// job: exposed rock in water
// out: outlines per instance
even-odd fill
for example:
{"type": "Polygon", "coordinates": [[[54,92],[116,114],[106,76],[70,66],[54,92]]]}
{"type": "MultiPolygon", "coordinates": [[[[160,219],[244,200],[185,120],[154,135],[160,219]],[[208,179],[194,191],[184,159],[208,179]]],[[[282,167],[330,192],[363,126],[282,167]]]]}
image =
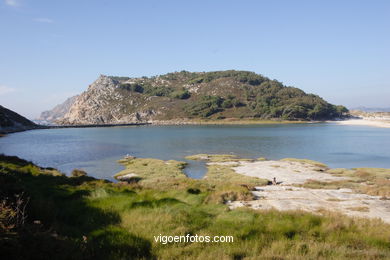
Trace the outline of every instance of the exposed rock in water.
{"type": "Polygon", "coordinates": [[[217,119],[230,118],[235,119],[250,118],[296,120],[317,120],[332,119],[345,116],[348,111],[345,107],[330,104],[318,96],[306,93],[298,88],[284,86],[283,84],[252,72],[228,70],[230,71],[200,72],[176,72],[158,76],[137,78],[119,77],[101,75],[88,89],[73,100],[69,100],[54,110],[59,113],[44,113],[44,117],[63,125],[118,124],[153,122],[160,122],[169,120],[184,121],[190,119],[217,119]]]}
{"type": "Polygon", "coordinates": [[[0,105],[0,134],[15,132],[27,130],[32,129],[37,127],[37,125],[31,121],[15,112],[8,109],[0,105]]]}

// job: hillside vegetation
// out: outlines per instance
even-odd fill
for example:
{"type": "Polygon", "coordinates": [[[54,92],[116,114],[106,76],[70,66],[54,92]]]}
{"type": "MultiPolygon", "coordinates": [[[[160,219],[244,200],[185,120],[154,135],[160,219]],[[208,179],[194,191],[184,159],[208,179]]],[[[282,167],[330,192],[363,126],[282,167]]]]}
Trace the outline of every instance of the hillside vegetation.
{"type": "MultiPolygon", "coordinates": [[[[231,210],[220,200],[215,198],[234,199],[234,196],[227,197],[229,189],[235,189],[235,195],[245,191],[245,187],[239,185],[253,180],[234,180],[226,185],[218,178],[212,178],[217,169],[213,168],[209,176],[213,180],[209,183],[186,179],[179,170],[184,166],[181,162],[144,159],[133,159],[121,162],[127,165],[128,171],[136,171],[145,181],[131,184],[114,183],[89,177],[80,171],[74,171],[73,177],[67,177],[52,168],[40,168],[31,163],[15,157],[0,156],[0,259],[252,259],[256,258],[271,259],[388,259],[390,255],[390,227],[379,220],[352,219],[339,214],[327,213],[321,216],[300,212],[259,211],[248,209],[231,210]],[[227,235],[235,237],[233,243],[156,243],[153,236],[164,235],[227,235]],[[165,183],[160,184],[164,174],[170,174],[165,183]],[[155,166],[160,167],[160,171],[156,170],[155,166]]],[[[225,172],[225,176],[233,175],[233,172],[225,172]]]]}
{"type": "Polygon", "coordinates": [[[20,131],[36,128],[38,127],[36,124],[24,117],[15,112],[4,107],[0,105],[0,134],[2,134],[20,131]]]}
{"type": "MultiPolygon", "coordinates": [[[[332,105],[316,95],[306,93],[298,88],[285,86],[277,80],[273,80],[253,72],[230,70],[226,71],[204,72],[193,72],[181,71],[153,77],[131,78],[125,77],[101,76],[83,93],[76,98],[73,103],[61,117],[57,117],[57,121],[62,124],[86,124],[125,123],[145,121],[196,119],[217,119],[232,118],[239,119],[250,118],[288,120],[324,120],[345,116],[348,111],[345,107],[332,105]]],[[[50,118],[50,112],[46,112],[45,116],[50,118]]],[[[58,116],[58,106],[56,110],[58,116]]]]}

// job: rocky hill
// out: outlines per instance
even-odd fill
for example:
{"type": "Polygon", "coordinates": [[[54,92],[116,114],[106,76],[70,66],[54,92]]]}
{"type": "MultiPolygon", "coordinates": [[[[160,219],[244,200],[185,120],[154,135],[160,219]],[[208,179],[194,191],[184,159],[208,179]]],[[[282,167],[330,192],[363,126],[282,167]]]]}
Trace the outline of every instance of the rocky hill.
{"type": "Polygon", "coordinates": [[[27,130],[32,129],[37,127],[37,125],[24,117],[0,105],[0,134],[15,132],[27,130]]]}
{"type": "Polygon", "coordinates": [[[77,95],[67,99],[65,102],[56,106],[51,110],[42,112],[38,120],[44,122],[54,122],[64,117],[64,115],[68,112],[78,96],[79,95],[77,95]]]}
{"type": "MultiPolygon", "coordinates": [[[[46,118],[65,125],[86,124],[117,124],[143,122],[154,122],[170,120],[213,119],[234,118],[238,119],[249,118],[296,120],[318,120],[331,119],[343,116],[348,111],[345,107],[332,105],[316,95],[308,94],[297,88],[285,86],[277,80],[271,80],[261,75],[252,72],[228,70],[230,71],[200,72],[190,72],[184,71],[165,74],[160,76],[136,78],[106,76],[102,75],[89,86],[87,90],[75,98],[68,109],[54,109],[57,111],[45,112],[46,115],[56,114],[56,116],[46,118]]],[[[63,104],[60,108],[66,108],[63,104]]],[[[68,105],[72,102],[66,102],[68,105]]]]}

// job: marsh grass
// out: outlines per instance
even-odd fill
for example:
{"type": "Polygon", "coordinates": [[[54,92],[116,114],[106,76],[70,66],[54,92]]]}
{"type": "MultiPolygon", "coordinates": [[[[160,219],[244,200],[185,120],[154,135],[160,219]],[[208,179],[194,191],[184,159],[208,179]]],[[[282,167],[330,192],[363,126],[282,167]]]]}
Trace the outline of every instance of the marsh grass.
{"type": "Polygon", "coordinates": [[[363,212],[369,212],[369,208],[367,207],[362,206],[358,207],[352,207],[346,208],[349,210],[363,212]]]}
{"type": "MultiPolygon", "coordinates": [[[[285,212],[273,211],[257,211],[245,208],[230,210],[226,205],[208,200],[212,194],[217,193],[220,183],[215,179],[215,183],[208,187],[202,179],[195,184],[184,180],[180,189],[148,186],[152,181],[145,185],[129,185],[112,183],[83,176],[70,178],[57,173],[53,174],[28,162],[12,157],[0,156],[0,190],[2,198],[8,198],[22,191],[30,197],[26,227],[22,230],[16,229],[9,232],[0,232],[0,259],[7,259],[159,259],[334,259],[388,259],[390,255],[390,226],[380,221],[347,217],[336,213],[322,212],[322,216],[296,211],[285,212]],[[234,237],[234,243],[170,243],[166,245],[154,242],[154,236],[163,235],[185,235],[189,233],[201,235],[229,235],[234,237]],[[33,224],[38,219],[41,224],[33,224]]],[[[219,172],[227,169],[211,168],[209,179],[215,178],[213,171],[219,172]]],[[[176,174],[171,175],[176,182],[184,176],[176,174]]],[[[159,180],[158,172],[151,180],[159,180]]],[[[228,170],[223,176],[231,174],[228,170]]],[[[143,174],[141,170],[136,174],[143,174]]]]}
{"type": "MultiPolygon", "coordinates": [[[[164,190],[169,189],[187,190],[190,193],[195,193],[204,192],[208,194],[205,198],[206,202],[212,202],[224,203],[228,201],[241,200],[253,200],[253,195],[251,192],[255,186],[267,185],[268,181],[253,177],[237,174],[232,168],[234,164],[225,165],[215,164],[209,164],[207,173],[202,180],[197,180],[186,177],[182,170],[185,167],[186,163],[172,160],[168,161],[154,159],[134,158],[133,157],[119,161],[127,168],[116,175],[116,177],[132,173],[138,175],[141,179],[138,184],[144,188],[151,188],[164,190]]],[[[195,160],[205,160],[215,162],[224,162],[239,159],[232,155],[211,155],[201,154],[187,157],[187,159],[191,158],[195,160]]]]}
{"type": "Polygon", "coordinates": [[[178,188],[182,188],[193,181],[188,178],[183,172],[182,170],[187,163],[173,160],[166,161],[157,159],[143,158],[130,158],[118,161],[127,168],[114,176],[116,178],[120,176],[126,175],[132,173],[138,175],[140,178],[139,184],[144,187],[148,187],[160,189],[165,189],[169,187],[178,188]]]}
{"type": "Polygon", "coordinates": [[[229,201],[241,200],[242,201],[253,200],[254,196],[251,191],[257,186],[267,185],[268,180],[237,174],[232,168],[232,165],[211,164],[207,166],[208,170],[203,181],[210,185],[213,189],[213,191],[207,199],[207,201],[222,203],[229,201]]]}
{"type": "Polygon", "coordinates": [[[327,170],[327,173],[330,173],[336,176],[347,177],[347,179],[339,181],[325,182],[318,181],[314,180],[310,180],[303,184],[298,186],[302,187],[318,189],[335,189],[348,188],[353,190],[359,193],[362,193],[374,196],[380,196],[384,198],[390,197],[390,169],[376,168],[365,168],[343,169],[333,169],[327,170]]]}
{"type": "Polygon", "coordinates": [[[185,159],[190,160],[200,160],[212,162],[232,162],[240,160],[240,158],[235,155],[225,154],[195,154],[197,155],[186,156],[185,159]]]}
{"type": "Polygon", "coordinates": [[[317,161],[306,159],[289,158],[285,158],[280,160],[281,161],[285,161],[298,162],[315,166],[322,168],[328,168],[328,166],[327,165],[317,161]]]}

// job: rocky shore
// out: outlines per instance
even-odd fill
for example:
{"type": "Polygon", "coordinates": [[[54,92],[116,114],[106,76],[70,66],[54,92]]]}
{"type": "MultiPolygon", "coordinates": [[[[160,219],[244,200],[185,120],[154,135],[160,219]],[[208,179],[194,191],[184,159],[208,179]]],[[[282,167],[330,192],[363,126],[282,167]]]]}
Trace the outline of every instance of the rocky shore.
{"type": "MultiPolygon", "coordinates": [[[[373,192],[369,194],[362,193],[360,188],[369,185],[363,180],[360,184],[356,177],[359,175],[376,175],[378,178],[378,172],[384,173],[383,178],[384,182],[389,181],[390,177],[390,170],[385,170],[363,169],[349,171],[345,169],[331,170],[325,166],[317,165],[303,161],[288,160],[276,161],[261,161],[249,162],[245,161],[237,162],[233,169],[238,174],[272,180],[274,177],[276,181],[271,185],[255,187],[253,193],[256,199],[251,201],[234,201],[229,204],[230,208],[247,207],[266,210],[271,209],[275,209],[284,211],[293,210],[301,210],[320,214],[322,210],[338,212],[350,216],[369,218],[378,218],[390,224],[390,199],[382,194],[373,192]]],[[[390,187],[388,184],[385,189],[390,193],[390,187]]]]}

